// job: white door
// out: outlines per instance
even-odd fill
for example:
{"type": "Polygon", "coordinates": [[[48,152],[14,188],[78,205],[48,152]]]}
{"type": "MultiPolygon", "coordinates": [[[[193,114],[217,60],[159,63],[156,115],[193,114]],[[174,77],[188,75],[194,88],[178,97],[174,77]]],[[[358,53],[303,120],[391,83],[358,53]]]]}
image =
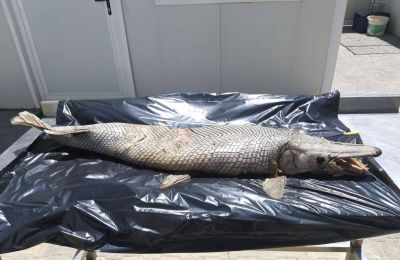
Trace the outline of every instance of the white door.
{"type": "Polygon", "coordinates": [[[220,9],[218,5],[197,5],[157,6],[155,0],[123,0],[126,28],[134,74],[136,91],[138,96],[152,95],[175,92],[220,92],[220,87],[220,9]]]}
{"type": "Polygon", "coordinates": [[[344,13],[342,7],[346,0],[165,0],[123,0],[126,28],[132,61],[137,95],[150,95],[173,92],[228,92],[235,91],[255,93],[288,94],[292,95],[320,93],[321,89],[329,92],[339,40],[341,25],[333,22],[344,13]]]}
{"type": "Polygon", "coordinates": [[[111,15],[107,13],[106,2],[99,2],[92,0],[42,0],[38,1],[26,0],[3,0],[8,10],[12,16],[20,37],[20,41],[25,53],[26,61],[31,71],[31,75],[37,91],[41,100],[47,100],[73,98],[106,98],[134,96],[135,92],[129,55],[125,33],[125,27],[122,15],[122,8],[120,0],[111,0],[111,15]]]}

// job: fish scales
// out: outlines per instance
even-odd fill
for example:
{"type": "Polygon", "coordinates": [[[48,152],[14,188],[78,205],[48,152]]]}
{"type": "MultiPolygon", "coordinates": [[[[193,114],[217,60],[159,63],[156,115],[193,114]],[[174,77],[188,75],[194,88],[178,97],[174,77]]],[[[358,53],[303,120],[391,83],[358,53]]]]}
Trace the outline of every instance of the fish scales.
{"type": "Polygon", "coordinates": [[[107,123],[85,126],[52,127],[57,131],[66,132],[82,129],[88,130],[88,132],[79,134],[58,135],[52,136],[56,141],[68,146],[98,152],[133,164],[176,172],[186,172],[190,171],[201,172],[211,172],[226,175],[235,175],[243,173],[265,174],[269,173],[273,174],[277,169],[277,164],[281,147],[288,142],[292,134],[289,130],[272,128],[250,125],[237,125],[207,126],[196,128],[171,129],[165,126],[158,126],[138,125],[122,123],[107,123]]]}
{"type": "Polygon", "coordinates": [[[271,198],[280,199],[284,194],[284,188],[286,184],[286,175],[291,175],[311,171],[330,173],[337,175],[348,174],[355,175],[364,173],[368,171],[367,165],[363,164],[358,158],[364,156],[379,156],[382,152],[379,148],[360,144],[335,143],[319,137],[314,137],[295,131],[250,125],[227,125],[177,129],[160,126],[140,125],[121,123],[113,123],[79,126],[65,126],[53,127],[48,125],[32,114],[26,111],[11,120],[11,124],[32,126],[42,130],[64,145],[100,153],[134,164],[179,173],[166,175],[159,188],[166,188],[190,179],[188,172],[207,172],[231,176],[243,173],[264,174],[274,174],[273,178],[267,178],[263,183],[263,189],[271,198]]]}

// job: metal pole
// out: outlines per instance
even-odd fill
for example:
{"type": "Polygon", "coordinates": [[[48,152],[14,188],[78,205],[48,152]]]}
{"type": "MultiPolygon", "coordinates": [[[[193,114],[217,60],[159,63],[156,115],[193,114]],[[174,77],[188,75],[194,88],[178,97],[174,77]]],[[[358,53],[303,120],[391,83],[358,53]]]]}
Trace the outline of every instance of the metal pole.
{"type": "Polygon", "coordinates": [[[346,260],[367,260],[365,256],[362,252],[362,246],[363,240],[361,239],[357,240],[350,241],[350,246],[349,250],[346,255],[346,260]]]}
{"type": "Polygon", "coordinates": [[[96,260],[97,256],[95,252],[89,252],[84,250],[80,250],[78,249],[75,254],[73,258],[73,260],[96,260]]]}

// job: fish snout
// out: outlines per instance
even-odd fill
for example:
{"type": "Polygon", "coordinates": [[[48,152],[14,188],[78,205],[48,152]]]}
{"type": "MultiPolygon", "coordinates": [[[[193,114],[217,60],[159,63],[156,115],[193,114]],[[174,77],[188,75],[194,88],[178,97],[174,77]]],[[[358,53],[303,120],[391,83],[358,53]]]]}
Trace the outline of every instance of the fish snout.
{"type": "Polygon", "coordinates": [[[334,172],[338,171],[342,171],[347,174],[354,175],[367,172],[369,169],[367,164],[364,164],[361,158],[366,156],[379,157],[382,153],[382,149],[372,146],[358,144],[336,143],[332,143],[333,148],[330,152],[330,157],[332,158],[327,165],[327,169],[334,172]]]}

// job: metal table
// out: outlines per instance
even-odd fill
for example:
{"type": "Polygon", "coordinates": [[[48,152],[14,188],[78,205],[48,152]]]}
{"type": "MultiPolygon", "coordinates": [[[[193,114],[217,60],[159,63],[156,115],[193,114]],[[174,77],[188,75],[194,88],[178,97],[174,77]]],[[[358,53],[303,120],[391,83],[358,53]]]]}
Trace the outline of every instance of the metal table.
{"type": "Polygon", "coordinates": [[[394,113],[392,114],[347,114],[339,115],[339,119],[352,130],[359,131],[362,139],[364,143],[381,148],[383,152],[381,156],[376,158],[376,160],[385,170],[396,185],[400,188],[400,171],[399,173],[400,165],[400,113],[394,113]]]}
{"type": "MultiPolygon", "coordinates": [[[[339,116],[340,120],[352,130],[360,131],[360,134],[364,142],[379,147],[383,150],[383,154],[377,158],[378,163],[385,169],[390,177],[398,187],[400,184],[400,175],[395,169],[399,169],[400,159],[400,114],[347,114],[339,116]]],[[[356,240],[352,241],[313,246],[282,248],[263,250],[264,251],[303,251],[312,252],[347,252],[346,260],[366,259],[362,252],[362,240],[356,240]]],[[[0,155],[0,169],[4,168],[31,144],[42,132],[35,129],[31,129],[0,155]]],[[[96,259],[96,252],[89,252],[78,249],[73,259],[96,259]]],[[[54,126],[56,119],[50,118],[43,121],[54,126]]]]}

